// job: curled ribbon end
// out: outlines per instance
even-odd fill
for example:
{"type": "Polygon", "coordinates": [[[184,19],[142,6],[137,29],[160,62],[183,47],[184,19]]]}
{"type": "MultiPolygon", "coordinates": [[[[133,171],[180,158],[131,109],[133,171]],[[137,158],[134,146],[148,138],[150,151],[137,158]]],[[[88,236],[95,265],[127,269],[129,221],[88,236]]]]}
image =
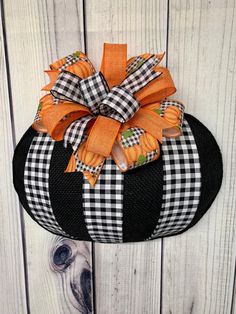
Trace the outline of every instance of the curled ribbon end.
{"type": "Polygon", "coordinates": [[[113,146],[112,149],[112,157],[117,165],[121,172],[124,172],[128,170],[128,166],[127,159],[121,147],[118,143],[119,142],[115,141],[113,146]]]}
{"type": "Polygon", "coordinates": [[[164,57],[166,53],[165,51],[158,54],[159,64],[161,62],[164,57]]]}
{"type": "Polygon", "coordinates": [[[180,129],[177,127],[173,127],[171,128],[163,129],[163,136],[167,138],[174,138],[178,137],[182,135],[182,133],[181,129],[180,129]]]}
{"type": "Polygon", "coordinates": [[[43,123],[39,121],[35,121],[31,126],[32,126],[32,128],[38,132],[46,133],[48,132],[46,128],[43,124],[43,123]]]}

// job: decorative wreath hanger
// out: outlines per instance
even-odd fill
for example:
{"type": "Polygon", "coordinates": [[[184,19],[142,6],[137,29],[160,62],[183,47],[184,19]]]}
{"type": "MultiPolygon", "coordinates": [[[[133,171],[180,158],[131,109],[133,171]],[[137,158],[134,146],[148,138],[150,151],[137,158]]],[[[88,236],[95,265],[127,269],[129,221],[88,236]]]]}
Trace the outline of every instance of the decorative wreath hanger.
{"type": "Polygon", "coordinates": [[[165,54],[153,54],[147,53],[127,59],[127,44],[111,44],[105,43],[100,71],[98,73],[84,52],[78,51],[50,65],[50,70],[45,71],[50,79],[50,83],[41,89],[49,93],[41,98],[33,125],[33,128],[40,132],[48,133],[54,141],[64,141],[64,147],[71,145],[73,151],[65,172],[81,171],[91,184],[95,186],[105,160],[111,156],[122,172],[141,166],[158,158],[160,154],[160,147],[163,137],[174,138],[180,136],[184,112],[184,107],[180,102],[166,99],[167,97],[175,93],[176,89],[168,69],[158,65],[165,54]]]}

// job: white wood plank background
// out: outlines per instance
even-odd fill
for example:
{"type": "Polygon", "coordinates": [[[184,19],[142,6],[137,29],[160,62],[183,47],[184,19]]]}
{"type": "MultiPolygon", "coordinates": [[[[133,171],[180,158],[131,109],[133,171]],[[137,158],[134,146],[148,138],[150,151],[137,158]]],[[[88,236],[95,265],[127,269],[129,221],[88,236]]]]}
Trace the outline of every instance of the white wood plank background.
{"type": "Polygon", "coordinates": [[[1,23],[0,28],[0,122],[0,172],[1,176],[0,183],[0,212],[1,210],[0,222],[1,226],[0,231],[0,260],[1,270],[0,289],[1,309],[2,313],[17,313],[22,314],[27,312],[27,308],[25,284],[25,269],[23,244],[22,229],[22,218],[16,196],[13,192],[12,185],[11,162],[14,144],[14,136],[12,130],[11,112],[10,108],[8,86],[8,82],[6,72],[6,61],[4,53],[4,31],[1,23]]]}
{"type": "Polygon", "coordinates": [[[171,2],[169,24],[168,65],[178,88],[177,99],[181,99],[186,105],[187,111],[194,114],[198,118],[211,130],[220,146],[222,151],[224,164],[224,176],[222,188],[214,204],[198,224],[186,233],[174,238],[165,239],[163,246],[163,313],[230,313],[231,308],[235,261],[235,229],[236,217],[235,206],[236,202],[235,193],[236,189],[235,180],[236,167],[235,158],[235,58],[236,38],[234,1],[206,1],[205,2],[195,1],[179,1],[171,2]]]}
{"type": "Polygon", "coordinates": [[[0,28],[0,101],[1,135],[0,144],[0,167],[2,178],[0,185],[1,226],[0,233],[0,259],[2,267],[0,283],[1,314],[20,313],[46,314],[71,313],[89,313],[90,306],[82,304],[76,294],[81,289],[80,280],[83,270],[87,269],[86,278],[93,278],[91,299],[92,313],[103,314],[153,314],[162,313],[227,314],[236,313],[235,296],[235,262],[236,258],[235,215],[235,177],[236,173],[235,134],[235,60],[236,45],[235,0],[200,1],[188,0],[177,1],[153,0],[86,0],[35,0],[4,0],[1,7],[2,21],[0,28]],[[221,190],[213,205],[196,226],[179,236],[143,243],[121,244],[92,244],[88,242],[67,240],[50,234],[35,223],[20,207],[12,185],[11,161],[14,145],[32,122],[40,94],[40,88],[47,82],[43,72],[51,62],[76,50],[84,50],[99,70],[103,42],[128,43],[129,56],[145,52],[167,51],[166,61],[177,87],[177,92],[174,96],[185,104],[188,112],[200,119],[213,133],[222,150],[224,165],[224,177],[221,190]],[[60,269],[54,261],[67,247],[75,260],[67,268],[65,263],[60,269]]]}
{"type": "MultiPolygon", "coordinates": [[[[4,6],[7,41],[7,47],[10,69],[12,101],[14,114],[16,139],[18,141],[32,121],[38,101],[42,94],[40,90],[46,83],[46,77],[43,72],[51,62],[78,49],[84,50],[83,11],[82,1],[27,1],[5,1],[4,6]]],[[[80,285],[80,272],[85,264],[91,266],[91,256],[88,252],[91,248],[91,244],[80,242],[66,241],[49,233],[34,223],[28,214],[24,213],[25,230],[24,235],[26,243],[27,280],[26,285],[28,292],[27,303],[31,313],[48,313],[53,314],[86,312],[86,308],[80,304],[76,293],[80,285]],[[70,246],[73,264],[68,267],[67,262],[71,256],[64,260],[62,254],[65,245],[70,246]],[[54,265],[54,259],[60,259],[60,263],[64,261],[64,268],[61,270],[54,265]],[[76,242],[77,249],[73,248],[76,242]]],[[[19,237],[15,234],[16,241],[19,237]]]]}

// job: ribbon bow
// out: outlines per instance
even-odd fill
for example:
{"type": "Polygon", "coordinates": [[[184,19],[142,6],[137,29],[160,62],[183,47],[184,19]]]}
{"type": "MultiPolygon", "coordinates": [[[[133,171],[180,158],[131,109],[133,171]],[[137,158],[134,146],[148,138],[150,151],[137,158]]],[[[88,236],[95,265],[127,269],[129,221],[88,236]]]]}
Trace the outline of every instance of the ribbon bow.
{"type": "Polygon", "coordinates": [[[42,89],[51,93],[41,98],[40,103],[33,126],[37,131],[46,132],[55,140],[64,140],[64,146],[72,145],[73,151],[65,172],[82,171],[91,184],[95,185],[105,159],[111,155],[119,168],[122,172],[144,164],[158,158],[160,153],[158,141],[162,143],[162,137],[175,137],[180,135],[183,117],[184,107],[181,103],[165,99],[176,91],[170,75],[167,69],[157,66],[164,55],[146,54],[131,58],[127,63],[125,78],[118,84],[112,84],[107,80],[102,71],[96,72],[86,55],[81,52],[77,52],[50,65],[51,70],[46,71],[52,81],[42,89]]]}

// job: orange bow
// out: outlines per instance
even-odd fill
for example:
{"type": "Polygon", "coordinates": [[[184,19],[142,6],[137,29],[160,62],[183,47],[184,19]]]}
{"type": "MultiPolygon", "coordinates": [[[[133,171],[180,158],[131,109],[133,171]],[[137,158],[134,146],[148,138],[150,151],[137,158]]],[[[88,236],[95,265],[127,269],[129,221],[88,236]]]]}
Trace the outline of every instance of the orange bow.
{"type": "MultiPolygon", "coordinates": [[[[175,105],[181,103],[167,100],[165,98],[177,92],[170,74],[167,68],[156,66],[155,71],[163,73],[149,83],[134,95],[136,100],[140,103],[140,108],[128,122],[122,123],[107,116],[99,115],[89,121],[86,128],[85,140],[80,145],[77,153],[72,154],[65,172],[71,172],[78,171],[78,166],[92,185],[95,185],[104,162],[107,157],[111,155],[119,168],[123,172],[133,168],[135,161],[126,154],[127,150],[121,145],[121,134],[125,134],[125,138],[131,133],[132,128],[139,128],[145,131],[146,139],[155,139],[156,145],[154,150],[158,151],[158,140],[161,144],[163,136],[168,137],[176,137],[181,134],[180,121],[182,117],[181,113],[175,105]],[[163,113],[160,108],[163,102],[170,102],[170,106],[163,113]]],[[[40,103],[33,126],[38,131],[48,133],[54,140],[59,141],[63,140],[66,129],[70,126],[72,122],[92,114],[86,106],[66,100],[60,101],[56,100],[50,93],[41,98],[40,103]]],[[[137,58],[133,57],[126,61],[126,45],[112,44],[104,44],[104,49],[103,60],[101,66],[101,70],[110,88],[121,83],[121,82],[128,74],[127,69],[131,68],[132,72],[139,66],[134,63],[137,58]]],[[[95,73],[95,69],[85,54],[81,52],[76,52],[74,54],[59,60],[50,65],[50,70],[44,71],[48,74],[51,81],[42,90],[49,92],[52,88],[57,80],[58,76],[63,69],[74,74],[82,79],[85,79],[95,73]]],[[[137,161],[136,165],[142,165],[147,158],[147,152],[138,149],[138,153],[136,157],[137,161]]],[[[146,60],[152,55],[147,53],[139,56],[140,61],[146,60]]],[[[160,62],[165,54],[155,55],[160,62]]],[[[143,144],[149,152],[153,151],[144,143],[145,139],[143,137],[143,144]]],[[[158,152],[153,160],[159,157],[158,152]]]]}

